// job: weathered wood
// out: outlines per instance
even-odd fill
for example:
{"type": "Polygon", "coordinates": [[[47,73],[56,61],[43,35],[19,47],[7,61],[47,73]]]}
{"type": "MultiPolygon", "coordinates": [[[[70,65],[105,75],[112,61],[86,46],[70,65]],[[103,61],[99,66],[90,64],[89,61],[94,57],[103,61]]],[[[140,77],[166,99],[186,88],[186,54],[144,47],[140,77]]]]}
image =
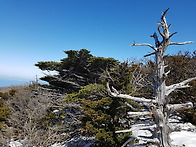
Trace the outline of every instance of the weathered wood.
{"type": "Polygon", "coordinates": [[[143,56],[146,57],[156,54],[155,53],[157,52],[152,52],[154,53],[150,53],[143,56]]]}
{"type": "Polygon", "coordinates": [[[111,96],[119,98],[123,98],[128,99],[139,102],[155,103],[156,103],[156,101],[152,99],[147,99],[143,97],[135,97],[125,94],[119,94],[119,92],[117,92],[117,91],[114,87],[113,90],[115,92],[112,92],[109,86],[109,83],[107,83],[106,87],[107,85],[107,90],[111,96]]]}
{"type": "Polygon", "coordinates": [[[148,46],[154,50],[156,51],[156,47],[155,49],[151,44],[142,43],[144,44],[136,44],[134,40],[134,43],[131,45],[128,46],[148,46]]]}
{"type": "Polygon", "coordinates": [[[117,133],[124,133],[133,131],[142,130],[147,130],[152,129],[156,127],[155,123],[154,125],[150,126],[146,125],[147,126],[140,126],[136,128],[133,128],[125,130],[121,130],[114,132],[117,133]]]}
{"type": "MultiPolygon", "coordinates": [[[[174,129],[169,123],[168,119],[171,113],[174,111],[181,109],[186,109],[191,108],[194,106],[191,102],[183,104],[169,104],[168,95],[175,90],[181,88],[186,88],[190,86],[186,85],[191,81],[196,80],[196,77],[192,78],[190,78],[182,82],[168,86],[166,86],[165,79],[169,73],[171,71],[165,72],[165,68],[167,67],[164,62],[164,54],[166,50],[169,45],[183,45],[192,43],[194,42],[190,41],[180,43],[174,42],[170,42],[169,40],[173,35],[177,33],[177,32],[170,34],[169,29],[171,27],[171,23],[168,27],[165,16],[169,9],[168,9],[162,13],[161,22],[158,23],[158,31],[159,33],[162,37],[162,41],[159,41],[156,33],[155,33],[150,37],[153,37],[155,42],[155,47],[150,44],[145,43],[137,44],[135,42],[131,45],[129,46],[147,46],[153,49],[155,52],[145,55],[146,56],[155,55],[155,77],[153,78],[153,82],[154,98],[148,99],[141,97],[133,97],[129,95],[117,93],[119,92],[114,88],[113,89],[113,93],[110,89],[109,84],[107,84],[107,88],[109,93],[114,97],[124,98],[134,100],[132,101],[144,102],[142,103],[146,102],[151,106],[149,110],[150,111],[138,112],[129,112],[127,113],[133,117],[137,116],[138,117],[147,115],[151,115],[154,121],[156,127],[155,128],[151,138],[148,138],[147,141],[152,142],[153,142],[160,147],[171,147],[171,140],[169,136],[169,135],[174,129]],[[163,31],[161,31],[161,26],[162,28],[163,31]]],[[[116,133],[124,132],[128,132],[132,130],[133,129],[128,129],[130,130],[125,130],[117,131],[116,133]]],[[[145,140],[145,138],[140,138],[142,137],[134,136],[139,139],[145,140]]],[[[126,146],[127,142],[123,145],[126,146]]]]}
{"type": "Polygon", "coordinates": [[[170,42],[169,45],[182,45],[195,43],[192,41],[188,41],[186,42],[179,43],[177,42],[170,42]]]}
{"type": "Polygon", "coordinates": [[[130,108],[132,109],[130,110],[143,112],[146,110],[144,109],[139,109],[135,108],[130,104],[127,102],[124,103],[130,108]]]}
{"type": "Polygon", "coordinates": [[[177,89],[183,88],[187,88],[191,86],[188,85],[186,84],[192,81],[196,80],[196,77],[193,78],[190,78],[179,83],[168,86],[166,86],[166,96],[167,96],[172,92],[177,89]]]}
{"type": "Polygon", "coordinates": [[[152,113],[148,111],[146,112],[128,112],[128,116],[129,115],[132,117],[137,117],[135,116],[139,117],[142,116],[151,115],[152,113]]]}
{"type": "Polygon", "coordinates": [[[184,104],[169,104],[166,106],[168,110],[168,111],[172,112],[178,110],[188,109],[193,107],[193,103],[192,102],[188,102],[184,104]]]}

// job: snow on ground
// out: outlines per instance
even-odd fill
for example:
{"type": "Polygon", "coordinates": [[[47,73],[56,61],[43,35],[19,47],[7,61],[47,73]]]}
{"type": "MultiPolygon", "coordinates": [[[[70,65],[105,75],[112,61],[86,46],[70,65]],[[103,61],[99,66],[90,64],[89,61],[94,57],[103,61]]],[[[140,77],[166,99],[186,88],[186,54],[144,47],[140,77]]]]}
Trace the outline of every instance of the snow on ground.
{"type": "Polygon", "coordinates": [[[185,145],[185,147],[196,147],[196,133],[194,132],[182,131],[180,132],[172,132],[170,136],[173,141],[172,142],[173,146],[174,145],[182,146],[185,145]]]}
{"type": "Polygon", "coordinates": [[[91,144],[95,142],[94,139],[94,137],[77,136],[75,136],[75,137],[68,141],[63,143],[56,143],[51,146],[52,147],[89,147],[91,144]]]}
{"type": "Polygon", "coordinates": [[[185,144],[185,147],[196,147],[196,126],[195,126],[190,123],[184,123],[182,122],[180,117],[176,117],[178,118],[174,118],[170,119],[170,122],[174,124],[173,125],[177,126],[182,130],[179,132],[172,132],[170,135],[170,136],[172,140],[172,144],[174,145],[178,145],[179,147],[183,147],[185,144]]]}
{"type": "MultiPolygon", "coordinates": [[[[96,142],[95,141],[94,137],[77,136],[76,136],[74,137],[68,141],[60,143],[56,143],[50,146],[51,147],[89,147],[92,143],[96,142]]],[[[12,140],[9,144],[9,147],[26,147],[20,142],[24,142],[22,141],[16,141],[12,140]]]]}
{"type": "MultiPolygon", "coordinates": [[[[172,132],[170,136],[173,141],[172,142],[173,145],[177,145],[179,147],[184,147],[185,144],[185,147],[196,147],[196,132],[184,131],[180,131],[182,132],[172,132]]],[[[82,139],[77,139],[75,140],[73,139],[65,143],[56,143],[51,146],[52,147],[89,147],[93,141],[92,139],[89,143],[86,139],[85,141],[82,139]]],[[[23,147],[23,146],[20,142],[16,141],[11,141],[9,145],[11,147],[23,147]]],[[[143,135],[147,135],[148,137],[149,132],[147,131],[138,131],[138,134],[143,135]]],[[[140,143],[142,143],[141,141],[140,143]]]]}
{"type": "MultiPolygon", "coordinates": [[[[196,147],[196,126],[195,126],[190,123],[184,123],[181,119],[180,117],[174,116],[168,121],[174,126],[176,126],[182,131],[176,132],[172,132],[170,135],[170,136],[172,140],[172,144],[176,147],[196,147]]],[[[140,130],[140,128],[145,126],[152,127],[154,124],[151,122],[150,121],[144,124],[144,122],[142,121],[138,121],[138,122],[133,124],[132,127],[133,130],[132,135],[139,138],[139,137],[144,136],[149,137],[151,136],[151,132],[149,130],[143,129],[140,130]]],[[[145,141],[141,140],[140,139],[138,144],[140,144],[141,145],[145,143],[145,141]]]]}
{"type": "Polygon", "coordinates": [[[11,140],[10,144],[9,142],[9,147],[23,147],[22,143],[21,143],[18,141],[11,140]]]}
{"type": "MultiPolygon", "coordinates": [[[[170,123],[174,125],[174,126],[178,126],[181,130],[180,132],[172,132],[170,135],[172,142],[173,145],[177,145],[174,147],[196,147],[196,126],[194,126],[190,123],[183,123],[180,117],[172,117],[174,118],[170,119],[170,123]]],[[[66,142],[60,143],[56,143],[51,146],[52,147],[88,147],[94,142],[94,138],[92,137],[77,136],[66,142]]],[[[132,125],[132,128],[136,128],[136,130],[131,133],[135,136],[149,136],[151,135],[150,131],[146,130],[141,130],[137,129],[141,127],[138,126],[149,126],[149,127],[153,125],[153,123],[151,122],[145,124],[141,121],[137,123],[132,125]]],[[[21,143],[17,141],[11,141],[9,145],[11,147],[23,147],[22,143],[21,143]]],[[[139,144],[145,143],[141,140],[140,139],[139,144]]]]}

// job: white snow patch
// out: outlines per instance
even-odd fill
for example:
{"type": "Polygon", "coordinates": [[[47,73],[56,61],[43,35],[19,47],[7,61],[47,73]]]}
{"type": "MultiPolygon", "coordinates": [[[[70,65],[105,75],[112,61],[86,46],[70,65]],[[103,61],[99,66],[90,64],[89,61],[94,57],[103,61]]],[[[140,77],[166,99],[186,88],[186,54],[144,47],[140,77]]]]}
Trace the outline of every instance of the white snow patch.
{"type": "Polygon", "coordinates": [[[88,147],[93,143],[95,142],[94,137],[77,136],[74,137],[68,141],[67,142],[57,143],[54,144],[49,147],[88,147]]]}
{"type": "MultiPolygon", "coordinates": [[[[170,135],[172,141],[172,145],[175,145],[179,147],[196,147],[196,126],[195,126],[190,123],[184,123],[182,122],[180,116],[178,119],[177,117],[175,118],[170,119],[170,123],[174,126],[178,126],[178,128],[182,131],[178,132],[172,132],[170,135]]],[[[137,137],[144,136],[148,137],[152,135],[150,131],[143,129],[145,130],[139,129],[143,126],[147,126],[152,127],[153,124],[148,123],[144,124],[144,122],[140,121],[142,122],[137,122],[137,123],[132,125],[132,129],[134,130],[132,133],[133,136],[137,137]]],[[[138,144],[140,144],[147,143],[144,140],[139,140],[138,144]]]]}
{"type": "Polygon", "coordinates": [[[9,147],[23,147],[23,144],[18,141],[16,141],[12,140],[9,144],[9,147]]]}
{"type": "Polygon", "coordinates": [[[170,135],[171,139],[173,140],[172,143],[174,145],[182,146],[185,145],[185,147],[196,147],[196,133],[192,132],[182,131],[180,132],[172,132],[170,135]]]}

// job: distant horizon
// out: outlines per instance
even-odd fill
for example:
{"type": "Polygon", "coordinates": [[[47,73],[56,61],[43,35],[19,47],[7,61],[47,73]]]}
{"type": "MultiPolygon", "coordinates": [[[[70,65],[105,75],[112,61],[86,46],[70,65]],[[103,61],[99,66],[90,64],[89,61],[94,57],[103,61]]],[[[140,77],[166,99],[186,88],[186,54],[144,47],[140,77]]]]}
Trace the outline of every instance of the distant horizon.
{"type": "Polygon", "coordinates": [[[5,87],[16,86],[30,84],[30,80],[26,80],[28,79],[24,80],[26,79],[15,79],[11,78],[10,79],[8,78],[7,78],[3,77],[5,78],[0,77],[0,87],[5,87]]]}
{"type": "MultiPolygon", "coordinates": [[[[31,79],[19,78],[0,77],[0,87],[10,87],[15,86],[28,85],[32,83],[33,82],[35,82],[35,79],[31,79]]],[[[41,80],[38,80],[38,83],[45,84],[47,83],[41,80]]]]}

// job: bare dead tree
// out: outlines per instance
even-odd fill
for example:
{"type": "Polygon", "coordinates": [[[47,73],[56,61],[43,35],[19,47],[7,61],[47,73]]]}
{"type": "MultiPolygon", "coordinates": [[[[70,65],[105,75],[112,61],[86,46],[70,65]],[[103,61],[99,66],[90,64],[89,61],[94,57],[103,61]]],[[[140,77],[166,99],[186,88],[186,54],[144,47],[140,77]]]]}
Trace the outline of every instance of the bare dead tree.
{"type": "MultiPolygon", "coordinates": [[[[107,83],[107,89],[111,96],[119,98],[124,98],[133,100],[133,101],[141,103],[146,106],[147,110],[141,110],[138,112],[128,112],[128,115],[135,116],[139,117],[148,115],[152,117],[154,122],[154,125],[150,127],[148,126],[141,126],[140,130],[141,129],[148,129],[152,132],[152,136],[149,138],[145,138],[139,137],[139,139],[146,140],[147,144],[151,142],[154,146],[165,147],[171,147],[171,140],[169,134],[177,129],[173,127],[169,124],[169,118],[172,113],[177,110],[182,109],[187,109],[193,107],[193,103],[189,102],[184,104],[170,104],[170,99],[169,94],[177,89],[189,87],[188,83],[196,79],[196,77],[190,78],[184,81],[168,86],[166,86],[165,80],[170,71],[165,71],[166,66],[163,58],[166,50],[169,45],[183,45],[193,43],[192,41],[183,42],[181,43],[175,42],[171,42],[170,39],[173,35],[177,33],[170,34],[169,29],[171,27],[171,23],[168,27],[165,16],[169,9],[162,13],[161,22],[158,23],[158,32],[162,37],[162,41],[159,41],[158,37],[155,32],[151,37],[153,37],[155,41],[155,48],[153,45],[144,43],[145,44],[137,44],[134,42],[131,46],[147,46],[153,49],[155,52],[145,55],[145,57],[155,55],[155,75],[153,78],[153,86],[150,85],[149,87],[152,87],[154,92],[154,98],[135,97],[128,95],[124,94],[120,94],[113,86],[112,88],[113,90],[110,89],[109,83],[107,83]],[[162,32],[161,30],[162,27],[162,32]]],[[[117,131],[116,133],[133,131],[133,128],[128,130],[117,131]]],[[[126,146],[129,141],[128,141],[122,146],[126,146]]]]}

